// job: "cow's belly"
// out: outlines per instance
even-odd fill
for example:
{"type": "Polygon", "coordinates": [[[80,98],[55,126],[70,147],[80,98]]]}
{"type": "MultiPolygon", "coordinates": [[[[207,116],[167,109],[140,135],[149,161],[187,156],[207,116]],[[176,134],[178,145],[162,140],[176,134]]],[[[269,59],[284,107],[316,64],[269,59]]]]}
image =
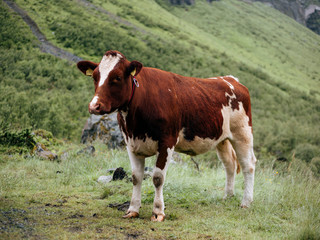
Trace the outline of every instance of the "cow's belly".
{"type": "Polygon", "coordinates": [[[178,142],[176,146],[175,147],[175,151],[187,154],[192,156],[204,153],[215,148],[219,142],[218,140],[207,138],[201,138],[197,136],[195,136],[194,140],[190,141],[185,139],[183,135],[182,131],[180,131],[178,142]]]}
{"type": "Polygon", "coordinates": [[[183,133],[185,129],[183,129],[179,132],[179,136],[177,144],[175,148],[175,151],[188,154],[191,155],[196,155],[201,154],[216,148],[217,145],[221,142],[227,138],[231,138],[232,136],[230,133],[230,113],[231,109],[228,105],[228,107],[223,107],[221,111],[223,116],[222,133],[217,139],[215,138],[202,138],[197,136],[196,135],[192,141],[186,140],[183,133]]]}
{"type": "Polygon", "coordinates": [[[136,138],[127,138],[124,136],[125,141],[128,149],[133,153],[138,156],[142,156],[147,157],[152,156],[156,154],[158,149],[158,141],[155,141],[150,138],[146,137],[144,140],[136,138]]]}

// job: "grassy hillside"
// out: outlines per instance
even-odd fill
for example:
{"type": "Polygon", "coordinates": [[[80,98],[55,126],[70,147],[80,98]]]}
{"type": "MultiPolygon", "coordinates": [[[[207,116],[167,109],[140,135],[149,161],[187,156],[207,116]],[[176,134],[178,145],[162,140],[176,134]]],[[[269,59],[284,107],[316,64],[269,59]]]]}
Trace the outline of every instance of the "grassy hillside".
{"type": "Polygon", "coordinates": [[[79,79],[77,70],[69,63],[47,54],[41,53],[38,47],[38,43],[36,39],[32,34],[30,30],[17,14],[11,12],[5,4],[1,1],[0,8],[0,17],[1,21],[0,32],[0,60],[1,64],[0,69],[0,107],[1,111],[0,122],[1,129],[13,129],[30,127],[37,128],[44,128],[53,132],[56,136],[70,138],[79,138],[79,122],[81,125],[85,120],[87,112],[87,103],[82,99],[89,99],[91,87],[85,79],[79,79]]]}
{"type": "MultiPolygon", "coordinates": [[[[165,0],[149,1],[102,1],[96,0],[56,1],[17,0],[16,3],[26,11],[52,43],[83,58],[98,61],[106,50],[117,49],[126,55],[128,59],[141,61],[145,66],[151,66],[189,76],[208,77],[231,74],[236,76],[249,88],[252,98],[255,140],[256,150],[288,157],[295,153],[301,158],[308,161],[319,154],[320,134],[319,122],[320,118],[319,65],[320,53],[319,36],[279,12],[260,3],[249,3],[233,0],[223,0],[210,4],[205,1],[197,1],[195,6],[172,7],[165,0]]],[[[55,136],[64,137],[78,141],[81,129],[87,116],[87,105],[93,94],[92,82],[78,73],[74,65],[40,52],[35,39],[24,22],[3,3],[1,5],[2,16],[1,37],[2,64],[1,85],[1,124],[13,127],[23,127],[44,128],[53,132],[55,136]]]]}

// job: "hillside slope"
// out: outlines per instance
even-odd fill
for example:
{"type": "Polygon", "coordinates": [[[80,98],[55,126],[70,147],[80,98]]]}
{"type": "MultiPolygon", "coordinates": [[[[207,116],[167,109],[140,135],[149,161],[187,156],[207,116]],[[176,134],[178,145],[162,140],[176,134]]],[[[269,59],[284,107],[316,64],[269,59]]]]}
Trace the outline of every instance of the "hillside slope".
{"type": "MultiPolygon", "coordinates": [[[[113,49],[119,50],[131,60],[135,59],[140,61],[146,66],[155,67],[189,76],[208,77],[231,74],[236,76],[249,88],[252,98],[256,151],[288,156],[293,153],[307,161],[319,155],[318,147],[320,143],[319,117],[320,107],[320,71],[319,67],[320,51],[320,37],[282,14],[260,3],[251,4],[234,0],[223,0],[209,4],[206,0],[196,2],[195,6],[171,7],[166,0],[146,1],[148,0],[118,1],[113,0],[107,1],[93,0],[55,1],[15,0],[17,4],[26,11],[37,24],[48,40],[54,44],[82,58],[98,61],[106,50],[113,49]]],[[[5,112],[1,119],[3,123],[23,127],[28,126],[44,128],[54,132],[56,136],[77,140],[88,112],[86,106],[93,94],[92,82],[78,73],[75,66],[66,62],[40,52],[28,26],[2,3],[1,8],[3,25],[1,31],[2,43],[1,47],[3,67],[1,69],[1,111],[5,112]]]]}

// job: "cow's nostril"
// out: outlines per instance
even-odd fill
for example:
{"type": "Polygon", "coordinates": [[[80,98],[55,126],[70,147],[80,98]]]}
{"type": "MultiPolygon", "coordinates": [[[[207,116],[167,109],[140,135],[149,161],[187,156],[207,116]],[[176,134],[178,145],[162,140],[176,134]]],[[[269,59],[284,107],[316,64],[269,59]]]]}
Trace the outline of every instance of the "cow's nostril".
{"type": "Polygon", "coordinates": [[[96,104],[95,106],[95,110],[99,110],[100,108],[100,104],[96,104]]]}

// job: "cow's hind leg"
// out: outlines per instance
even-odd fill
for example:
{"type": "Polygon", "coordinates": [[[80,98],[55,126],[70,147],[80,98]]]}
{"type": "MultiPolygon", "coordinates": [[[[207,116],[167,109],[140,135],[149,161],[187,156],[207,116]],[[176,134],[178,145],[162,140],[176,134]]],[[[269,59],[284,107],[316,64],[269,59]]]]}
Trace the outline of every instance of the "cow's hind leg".
{"type": "Polygon", "coordinates": [[[254,179],[256,158],[254,154],[253,147],[253,138],[252,134],[251,129],[245,128],[241,128],[233,133],[233,138],[231,142],[235,150],[237,158],[241,166],[244,177],[244,193],[241,205],[241,207],[248,208],[253,200],[254,179]]]}
{"type": "Polygon", "coordinates": [[[141,204],[141,188],[142,182],[144,175],[145,158],[143,157],[139,157],[134,154],[127,147],[128,154],[129,156],[132,169],[132,175],[133,189],[132,196],[129,208],[127,212],[123,217],[124,218],[135,218],[139,216],[139,211],[141,204]]]}
{"type": "Polygon", "coordinates": [[[229,140],[227,139],[218,144],[217,149],[217,153],[219,158],[222,162],[224,166],[226,174],[226,178],[225,191],[224,199],[231,197],[234,195],[234,185],[235,177],[237,169],[239,169],[237,158],[234,150],[229,140]]]}

